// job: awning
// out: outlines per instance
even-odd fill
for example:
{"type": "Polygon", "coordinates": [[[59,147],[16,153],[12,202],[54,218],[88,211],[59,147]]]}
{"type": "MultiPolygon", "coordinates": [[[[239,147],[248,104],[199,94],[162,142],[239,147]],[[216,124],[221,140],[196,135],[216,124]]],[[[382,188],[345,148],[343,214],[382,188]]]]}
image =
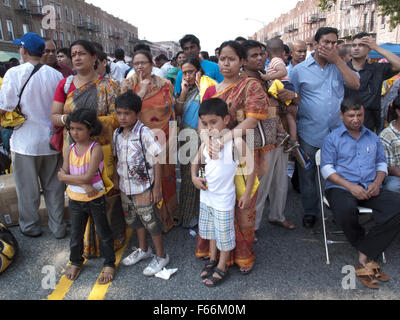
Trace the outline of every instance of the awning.
{"type": "MultiPolygon", "coordinates": [[[[385,43],[379,46],[395,54],[400,57],[400,45],[398,44],[389,43],[385,43]]],[[[379,54],[375,51],[372,51],[369,53],[369,57],[373,59],[376,59],[383,58],[383,56],[379,54]]]]}
{"type": "Polygon", "coordinates": [[[21,55],[20,57],[19,53],[4,51],[0,51],[0,62],[7,62],[12,58],[17,58],[19,60],[21,59],[21,55]]]}

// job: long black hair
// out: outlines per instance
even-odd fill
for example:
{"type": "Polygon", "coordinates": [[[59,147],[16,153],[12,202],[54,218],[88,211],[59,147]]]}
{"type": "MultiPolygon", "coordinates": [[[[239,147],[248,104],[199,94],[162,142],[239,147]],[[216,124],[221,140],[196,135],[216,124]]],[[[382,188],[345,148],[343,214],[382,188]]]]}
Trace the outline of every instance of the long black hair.
{"type": "Polygon", "coordinates": [[[79,108],[75,110],[67,117],[66,124],[67,129],[70,130],[70,126],[71,122],[84,124],[90,131],[91,129],[91,136],[99,136],[102,131],[102,124],[98,118],[97,119],[97,114],[95,110],[91,109],[83,108],[79,108]]]}

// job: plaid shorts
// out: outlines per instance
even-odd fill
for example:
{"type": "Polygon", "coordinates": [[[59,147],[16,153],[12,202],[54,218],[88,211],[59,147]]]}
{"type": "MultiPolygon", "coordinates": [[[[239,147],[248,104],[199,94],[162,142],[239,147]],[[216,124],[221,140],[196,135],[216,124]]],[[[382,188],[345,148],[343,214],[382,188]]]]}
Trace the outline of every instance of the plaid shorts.
{"type": "Polygon", "coordinates": [[[151,190],[149,189],[144,192],[145,193],[134,195],[127,195],[121,192],[121,196],[123,211],[124,211],[126,224],[136,230],[144,227],[150,234],[152,236],[158,236],[162,234],[162,225],[160,221],[159,214],[157,207],[152,203],[151,198],[151,190]]]}
{"type": "Polygon", "coordinates": [[[226,252],[233,250],[236,246],[236,241],[234,223],[234,209],[231,211],[219,211],[204,204],[205,203],[200,202],[199,230],[199,234],[201,238],[209,240],[216,240],[218,250],[226,252]]]}

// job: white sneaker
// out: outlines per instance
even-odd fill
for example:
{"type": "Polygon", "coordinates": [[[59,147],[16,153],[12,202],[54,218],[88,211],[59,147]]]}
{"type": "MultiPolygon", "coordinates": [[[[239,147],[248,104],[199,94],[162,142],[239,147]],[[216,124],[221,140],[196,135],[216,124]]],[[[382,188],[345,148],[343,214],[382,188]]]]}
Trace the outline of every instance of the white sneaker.
{"type": "Polygon", "coordinates": [[[134,251],[128,256],[124,259],[122,260],[122,264],[125,266],[131,266],[135,264],[144,259],[146,259],[152,257],[153,255],[151,247],[148,247],[148,251],[146,252],[141,249],[134,248],[134,251]]]}
{"type": "Polygon", "coordinates": [[[157,256],[154,256],[153,260],[150,263],[144,270],[143,273],[146,276],[153,276],[157,273],[161,271],[169,262],[169,257],[167,253],[165,258],[161,258],[157,256]]]}

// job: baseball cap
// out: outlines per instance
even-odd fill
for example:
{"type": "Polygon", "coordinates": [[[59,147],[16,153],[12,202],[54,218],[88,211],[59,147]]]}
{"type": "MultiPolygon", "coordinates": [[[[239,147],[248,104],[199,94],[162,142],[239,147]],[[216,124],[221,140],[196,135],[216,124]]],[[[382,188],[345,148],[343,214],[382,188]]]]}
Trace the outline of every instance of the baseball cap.
{"type": "Polygon", "coordinates": [[[35,33],[30,32],[25,34],[24,34],[21,39],[17,39],[13,40],[13,43],[17,45],[22,46],[28,50],[35,53],[40,54],[44,54],[45,50],[45,42],[43,38],[39,35],[35,33]]]}

